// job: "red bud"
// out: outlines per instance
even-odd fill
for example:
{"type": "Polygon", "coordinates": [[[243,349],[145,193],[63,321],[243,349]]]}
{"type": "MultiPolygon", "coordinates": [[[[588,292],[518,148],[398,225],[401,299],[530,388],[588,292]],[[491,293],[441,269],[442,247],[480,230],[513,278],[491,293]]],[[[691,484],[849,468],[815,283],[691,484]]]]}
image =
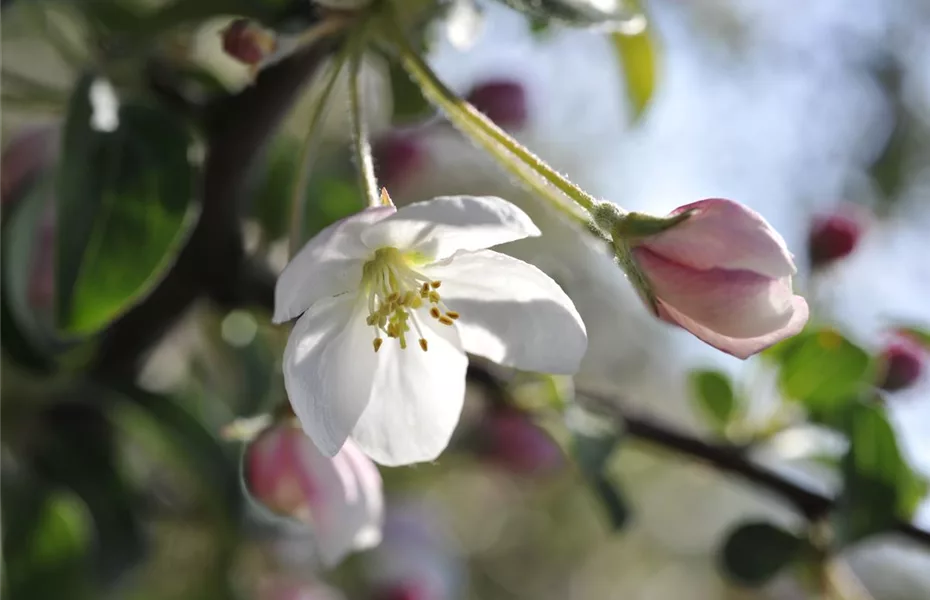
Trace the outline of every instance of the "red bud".
{"type": "Polygon", "coordinates": [[[882,353],[883,375],[879,384],[880,388],[892,392],[902,390],[912,386],[920,377],[923,365],[923,353],[921,348],[906,338],[900,338],[887,346],[882,353]]]}
{"type": "Polygon", "coordinates": [[[511,129],[521,128],[527,122],[527,105],[525,89],[522,85],[513,81],[499,80],[485,83],[477,86],[467,95],[466,100],[500,127],[511,129]]]}
{"type": "Polygon", "coordinates": [[[858,220],[846,215],[836,214],[815,219],[810,233],[809,242],[810,261],[813,267],[820,267],[845,257],[853,252],[861,236],[861,228],[858,220]]]}

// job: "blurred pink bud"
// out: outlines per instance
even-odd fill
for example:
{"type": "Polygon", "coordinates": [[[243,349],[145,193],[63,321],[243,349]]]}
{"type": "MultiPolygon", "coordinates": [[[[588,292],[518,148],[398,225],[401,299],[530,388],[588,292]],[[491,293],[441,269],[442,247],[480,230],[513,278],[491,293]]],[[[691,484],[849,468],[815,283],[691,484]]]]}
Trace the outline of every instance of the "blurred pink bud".
{"type": "Polygon", "coordinates": [[[527,415],[514,410],[494,410],[487,415],[482,425],[481,433],[484,435],[482,451],[491,460],[502,467],[515,473],[528,474],[552,473],[564,465],[564,458],[559,447],[549,434],[532,421],[527,415]]]}
{"type": "Polygon", "coordinates": [[[522,85],[514,81],[506,80],[498,80],[484,83],[473,88],[465,99],[476,108],[499,126],[506,129],[518,129],[525,125],[527,118],[527,106],[525,89],[522,85]]]}
{"type": "Polygon", "coordinates": [[[44,309],[52,306],[55,283],[55,259],[54,255],[56,230],[56,214],[53,205],[49,205],[45,211],[38,225],[38,230],[35,238],[28,287],[28,296],[30,304],[35,308],[44,309]]]}
{"type": "Polygon", "coordinates": [[[421,166],[424,160],[423,148],[413,132],[391,132],[376,140],[373,146],[373,155],[378,179],[385,188],[397,188],[421,166]]]}
{"type": "Polygon", "coordinates": [[[816,267],[824,266],[847,256],[853,252],[861,236],[861,227],[859,221],[848,215],[834,214],[816,218],[812,225],[809,238],[809,251],[811,266],[816,267]]]}
{"type": "Polygon", "coordinates": [[[377,592],[375,596],[376,600],[434,600],[426,586],[415,582],[409,582],[392,586],[377,592]]]}
{"type": "Polygon", "coordinates": [[[318,581],[291,581],[287,579],[278,577],[265,580],[260,583],[256,596],[257,600],[344,600],[344,595],[334,589],[318,581]]]}
{"type": "Polygon", "coordinates": [[[880,388],[892,392],[901,390],[911,387],[920,378],[923,366],[924,352],[920,346],[906,336],[902,335],[887,345],[881,354],[882,374],[879,384],[880,388]]]}
{"type": "Polygon", "coordinates": [[[311,526],[321,559],[328,566],[333,566],[351,551],[372,548],[380,542],[383,522],[383,494],[381,478],[376,466],[349,440],[335,457],[325,457],[299,428],[285,423],[266,429],[248,448],[245,455],[245,478],[248,489],[253,497],[275,513],[293,518],[311,526]]]}
{"type": "Polygon", "coordinates": [[[276,46],[275,38],[272,34],[258,25],[246,19],[237,19],[224,29],[222,33],[222,40],[223,48],[227,55],[247,65],[257,65],[273,52],[276,46]]]}
{"type": "Polygon", "coordinates": [[[808,319],[807,301],[793,293],[792,280],[796,268],[781,236],[758,214],[743,205],[725,199],[708,199],[680,207],[671,215],[687,210],[694,211],[691,217],[677,226],[652,236],[634,241],[633,255],[656,297],[659,316],[665,321],[683,328],[705,342],[731,355],[745,359],[776,343],[801,331],[808,319]]]}

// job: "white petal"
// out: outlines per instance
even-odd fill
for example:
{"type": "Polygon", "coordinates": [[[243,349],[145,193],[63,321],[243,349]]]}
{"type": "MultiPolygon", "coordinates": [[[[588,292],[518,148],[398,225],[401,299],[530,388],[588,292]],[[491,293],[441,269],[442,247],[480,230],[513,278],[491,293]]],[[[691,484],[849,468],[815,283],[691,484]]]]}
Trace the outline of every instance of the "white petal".
{"type": "Polygon", "coordinates": [[[377,462],[389,466],[403,465],[434,460],[446,448],[457,423],[463,406],[467,360],[455,328],[442,326],[428,318],[420,320],[425,338],[429,341],[428,351],[422,351],[414,338],[405,350],[401,350],[396,340],[386,339],[378,354],[379,365],[371,400],[352,432],[352,437],[367,455],[377,462]]]}
{"type": "Polygon", "coordinates": [[[378,207],[367,209],[334,223],[313,237],[290,262],[278,278],[275,291],[275,307],[273,322],[280,323],[297,317],[319,299],[356,289],[361,280],[363,262],[371,252],[361,241],[363,230],[394,213],[393,207],[378,207]]]}
{"type": "Polygon", "coordinates": [[[539,230],[525,213],[510,202],[496,197],[450,196],[411,204],[400,209],[393,215],[365,231],[362,237],[364,243],[372,249],[387,246],[419,252],[432,261],[446,258],[461,250],[477,250],[521,239],[540,235],[539,230]]]}
{"type": "Polygon", "coordinates": [[[325,455],[334,456],[339,452],[369,401],[375,378],[378,356],[372,346],[373,332],[366,322],[367,313],[357,310],[364,307],[353,294],[317,301],[297,322],[289,338],[284,355],[284,381],[291,404],[305,431],[325,455]]]}
{"type": "Polygon", "coordinates": [[[369,548],[379,542],[383,517],[383,495],[381,478],[376,468],[351,441],[347,442],[341,451],[333,458],[324,457],[308,439],[307,447],[303,456],[308,472],[316,475],[316,495],[312,517],[314,521],[313,528],[321,558],[326,566],[335,566],[350,552],[369,548]]]}
{"type": "Polygon", "coordinates": [[[439,291],[444,302],[461,316],[456,324],[466,351],[483,356],[497,363],[531,371],[572,374],[576,371],[587,347],[586,329],[571,300],[554,281],[536,267],[497,252],[485,250],[471,253],[465,252],[456,255],[446,263],[433,265],[424,269],[424,275],[442,282],[439,291]]]}

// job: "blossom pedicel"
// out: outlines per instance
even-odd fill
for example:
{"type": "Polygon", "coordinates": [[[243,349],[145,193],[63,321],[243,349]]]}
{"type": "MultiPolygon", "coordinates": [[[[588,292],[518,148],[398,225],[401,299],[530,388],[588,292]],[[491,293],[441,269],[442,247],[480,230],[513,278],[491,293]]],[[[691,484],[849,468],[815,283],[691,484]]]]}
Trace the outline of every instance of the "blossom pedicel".
{"type": "Polygon", "coordinates": [[[801,331],[808,318],[808,306],[803,298],[793,293],[792,276],[796,274],[796,267],[783,239],[761,216],[743,205],[725,199],[708,199],[677,208],[670,216],[691,210],[691,216],[679,224],[657,234],[631,241],[633,258],[649,282],[660,318],[685,329],[712,346],[739,358],[746,358],[801,331]]]}
{"type": "Polygon", "coordinates": [[[500,198],[459,196],[435,198],[396,210],[385,195],[386,206],[366,209],[323,230],[298,253],[277,281],[274,322],[280,323],[298,317],[285,351],[284,378],[290,401],[305,430],[321,450],[331,457],[350,437],[373,459],[388,466],[434,460],[447,445],[462,411],[468,351],[507,366],[540,372],[574,373],[588,344],[585,328],[571,301],[554,281],[533,266],[486,248],[540,234],[524,212],[500,198]]]}

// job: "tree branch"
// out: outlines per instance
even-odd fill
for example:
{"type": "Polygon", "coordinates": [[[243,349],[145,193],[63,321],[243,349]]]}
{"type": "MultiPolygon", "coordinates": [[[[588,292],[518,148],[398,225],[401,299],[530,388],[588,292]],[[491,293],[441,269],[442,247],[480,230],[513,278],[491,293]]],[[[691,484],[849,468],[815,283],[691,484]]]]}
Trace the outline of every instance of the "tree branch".
{"type": "MultiPolygon", "coordinates": [[[[812,491],[781,476],[776,473],[753,462],[738,448],[732,445],[709,442],[669,427],[654,420],[633,415],[625,411],[609,398],[579,390],[578,394],[592,411],[617,421],[625,435],[675,452],[708,464],[720,471],[734,474],[781,497],[790,503],[810,521],[817,521],[827,516],[835,507],[835,499],[812,491]]],[[[930,533],[908,522],[899,521],[894,528],[896,532],[930,547],[930,533]]]]}

